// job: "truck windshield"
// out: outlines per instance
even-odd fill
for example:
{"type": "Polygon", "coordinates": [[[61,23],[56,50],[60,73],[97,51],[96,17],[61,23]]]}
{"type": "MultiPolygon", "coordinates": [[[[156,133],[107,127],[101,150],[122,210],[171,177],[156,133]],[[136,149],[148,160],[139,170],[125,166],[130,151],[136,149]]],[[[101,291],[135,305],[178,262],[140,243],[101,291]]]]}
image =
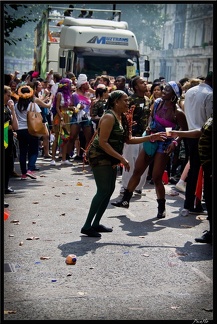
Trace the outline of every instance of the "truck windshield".
{"type": "Polygon", "coordinates": [[[90,56],[78,57],[75,60],[74,68],[73,70],[76,75],[78,75],[82,73],[86,74],[89,79],[94,78],[99,75],[105,74],[110,75],[115,77],[121,75],[127,76],[126,75],[127,73],[126,68],[128,64],[127,63],[127,59],[129,58],[112,57],[98,56],[90,56]]]}

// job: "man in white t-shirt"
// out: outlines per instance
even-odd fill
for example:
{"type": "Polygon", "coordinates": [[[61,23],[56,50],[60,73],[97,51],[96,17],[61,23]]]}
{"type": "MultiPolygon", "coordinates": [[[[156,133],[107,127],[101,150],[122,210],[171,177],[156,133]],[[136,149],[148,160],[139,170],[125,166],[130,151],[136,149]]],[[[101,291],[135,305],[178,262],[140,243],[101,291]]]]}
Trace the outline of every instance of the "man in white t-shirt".
{"type": "MultiPolygon", "coordinates": [[[[184,108],[189,130],[200,129],[205,123],[211,115],[213,111],[213,90],[212,85],[213,77],[213,73],[209,72],[204,82],[187,90],[185,95],[184,108]]],[[[188,214],[201,214],[206,213],[203,209],[200,201],[196,200],[195,194],[197,182],[200,166],[200,160],[198,148],[198,138],[188,138],[187,141],[189,152],[190,168],[188,172],[187,179],[185,195],[184,208],[181,212],[181,216],[188,216],[188,214]]]]}

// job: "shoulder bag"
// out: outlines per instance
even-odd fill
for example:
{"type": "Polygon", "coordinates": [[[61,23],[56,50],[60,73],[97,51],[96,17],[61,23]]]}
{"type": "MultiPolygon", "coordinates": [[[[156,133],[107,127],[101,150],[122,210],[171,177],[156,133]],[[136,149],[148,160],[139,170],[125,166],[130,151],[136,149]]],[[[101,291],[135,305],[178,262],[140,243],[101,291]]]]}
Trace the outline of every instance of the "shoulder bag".
{"type": "MultiPolygon", "coordinates": [[[[148,142],[143,142],[143,148],[148,156],[151,157],[153,157],[156,152],[156,151],[158,147],[158,143],[156,140],[155,142],[147,141],[148,142]]],[[[145,131],[142,136],[145,137],[143,136],[147,136],[146,131],[145,131]]]]}
{"type": "Polygon", "coordinates": [[[43,119],[41,113],[42,112],[37,112],[35,107],[35,103],[31,103],[30,105],[30,109],[31,110],[27,111],[27,119],[28,131],[31,135],[39,137],[43,136],[48,135],[48,129],[45,123],[43,123],[43,119]]]}

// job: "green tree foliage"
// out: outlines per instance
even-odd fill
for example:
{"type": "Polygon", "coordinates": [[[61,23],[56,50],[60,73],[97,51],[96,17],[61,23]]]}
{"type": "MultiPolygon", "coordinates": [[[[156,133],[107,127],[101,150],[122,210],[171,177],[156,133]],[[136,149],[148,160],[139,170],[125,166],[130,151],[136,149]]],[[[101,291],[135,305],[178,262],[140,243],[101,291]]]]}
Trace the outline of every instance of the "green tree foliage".
{"type": "Polygon", "coordinates": [[[139,44],[142,40],[144,43],[144,45],[148,46],[153,50],[159,50],[161,43],[160,35],[159,31],[163,28],[166,18],[168,19],[165,14],[162,14],[163,5],[157,4],[148,4],[142,3],[144,4],[140,4],[128,5],[130,4],[122,5],[117,4],[117,9],[121,8],[122,12],[122,19],[128,22],[129,29],[133,31],[137,38],[139,44]]]}
{"type": "Polygon", "coordinates": [[[28,35],[22,35],[22,37],[16,36],[16,35],[12,33],[14,32],[16,28],[21,28],[21,27],[28,22],[36,22],[38,18],[31,17],[33,18],[29,18],[33,15],[33,6],[14,4],[10,4],[12,5],[5,5],[4,8],[4,42],[9,45],[16,44],[24,39],[28,39],[28,35]],[[26,13],[24,15],[20,15],[21,11],[26,13]]]}
{"type": "Polygon", "coordinates": [[[46,5],[22,4],[5,4],[4,7],[4,54],[13,57],[31,58],[33,56],[34,42],[34,30],[36,23],[40,18],[43,10],[45,9],[46,5]]]}

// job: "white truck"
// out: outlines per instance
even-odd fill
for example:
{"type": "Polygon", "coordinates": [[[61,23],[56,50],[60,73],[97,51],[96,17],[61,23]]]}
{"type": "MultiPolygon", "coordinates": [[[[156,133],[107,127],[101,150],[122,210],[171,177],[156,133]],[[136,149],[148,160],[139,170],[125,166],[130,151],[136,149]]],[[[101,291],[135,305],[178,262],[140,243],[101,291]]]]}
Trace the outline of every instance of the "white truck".
{"type": "MultiPolygon", "coordinates": [[[[98,75],[105,74],[113,76],[124,75],[128,79],[135,75],[140,75],[139,62],[140,57],[137,40],[135,34],[128,29],[128,24],[124,21],[120,21],[121,14],[120,10],[115,10],[85,9],[86,12],[99,15],[100,12],[112,14],[112,20],[107,19],[89,18],[76,18],[69,16],[54,16],[54,10],[60,10],[60,7],[49,7],[47,11],[42,18],[35,30],[35,47],[34,64],[35,70],[40,71],[41,77],[45,77],[47,72],[52,69],[64,76],[66,72],[72,71],[77,77],[81,73],[87,74],[88,79],[94,78],[98,75]]],[[[84,11],[84,8],[73,8],[73,16],[76,11],[84,11]]],[[[68,8],[61,8],[65,10],[68,8]]]]}

